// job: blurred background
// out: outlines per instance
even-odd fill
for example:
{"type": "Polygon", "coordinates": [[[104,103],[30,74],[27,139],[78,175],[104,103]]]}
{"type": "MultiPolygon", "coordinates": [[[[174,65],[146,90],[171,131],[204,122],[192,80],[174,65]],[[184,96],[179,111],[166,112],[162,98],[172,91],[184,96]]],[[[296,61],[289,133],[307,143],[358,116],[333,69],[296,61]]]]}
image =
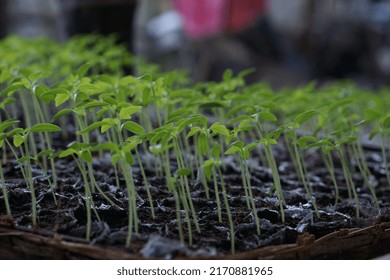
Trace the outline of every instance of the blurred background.
{"type": "Polygon", "coordinates": [[[390,0],[385,0],[192,0],[0,0],[0,37],[15,34],[32,37],[45,36],[62,41],[76,34],[95,32],[103,34],[116,33],[119,41],[127,45],[132,52],[146,58],[151,62],[160,64],[166,70],[186,68],[195,81],[220,80],[224,69],[229,68],[236,72],[249,68],[255,68],[256,72],[249,77],[249,81],[267,81],[274,87],[297,86],[313,80],[323,83],[340,79],[349,79],[363,85],[375,88],[390,84],[390,0]]]}

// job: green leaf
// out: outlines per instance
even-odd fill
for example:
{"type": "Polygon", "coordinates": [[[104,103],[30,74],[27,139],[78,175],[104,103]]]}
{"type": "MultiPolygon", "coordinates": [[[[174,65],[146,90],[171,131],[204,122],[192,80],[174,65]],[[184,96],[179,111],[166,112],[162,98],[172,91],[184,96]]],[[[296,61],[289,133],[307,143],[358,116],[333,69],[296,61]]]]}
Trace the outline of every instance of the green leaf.
{"type": "Polygon", "coordinates": [[[53,117],[51,121],[52,122],[54,122],[64,115],[65,115],[73,111],[72,109],[66,108],[64,109],[63,109],[56,113],[53,117]]]}
{"type": "Polygon", "coordinates": [[[116,151],[120,150],[119,149],[118,145],[112,142],[106,142],[95,145],[91,150],[93,151],[106,150],[113,152],[116,151]]]}
{"type": "Polygon", "coordinates": [[[343,144],[351,144],[357,141],[357,138],[356,137],[348,136],[349,137],[345,137],[335,142],[335,145],[338,146],[342,145],[343,144]]]}
{"type": "Polygon", "coordinates": [[[4,89],[0,94],[1,98],[2,97],[6,95],[10,96],[11,94],[20,89],[24,87],[23,83],[19,82],[16,82],[9,86],[4,89]]]}
{"type": "Polygon", "coordinates": [[[198,138],[197,144],[198,148],[202,155],[206,155],[207,151],[208,151],[209,145],[207,137],[205,133],[201,133],[198,138]]]}
{"type": "Polygon", "coordinates": [[[89,163],[91,163],[93,160],[91,153],[89,150],[83,150],[80,155],[81,158],[85,161],[89,163]]]}
{"type": "Polygon", "coordinates": [[[236,146],[232,146],[227,150],[226,150],[224,154],[227,155],[237,153],[242,150],[238,147],[236,146]]]}
{"type": "Polygon", "coordinates": [[[284,129],[283,128],[279,128],[275,130],[270,132],[270,133],[267,134],[267,138],[270,139],[275,139],[275,140],[279,139],[280,136],[284,129]]]}
{"type": "Polygon", "coordinates": [[[53,124],[47,123],[39,123],[41,124],[37,124],[31,127],[30,132],[56,132],[61,131],[61,128],[58,126],[53,124]]]}
{"type": "Polygon", "coordinates": [[[369,140],[371,140],[382,130],[378,127],[377,127],[373,129],[369,135],[369,140]]]}
{"type": "Polygon", "coordinates": [[[333,146],[326,146],[323,148],[323,152],[325,155],[329,153],[335,149],[335,147],[333,146]]]}
{"type": "MultiPolygon", "coordinates": [[[[168,120],[166,123],[166,124],[173,123],[181,121],[183,121],[183,116],[182,118],[182,116],[177,116],[173,117],[169,119],[168,120]]],[[[184,120],[184,121],[188,121],[186,120],[184,120]]]]}
{"type": "Polygon", "coordinates": [[[86,116],[86,110],[82,107],[74,107],[73,110],[74,111],[76,115],[81,116],[86,116]]]}
{"type": "Polygon", "coordinates": [[[23,156],[16,160],[17,163],[23,163],[23,162],[35,160],[35,158],[31,156],[23,156]]]}
{"type": "Polygon", "coordinates": [[[259,142],[256,142],[248,144],[243,148],[249,152],[253,150],[255,147],[259,145],[259,142]]]}
{"type": "Polygon", "coordinates": [[[58,107],[64,103],[69,99],[69,95],[67,94],[57,94],[55,98],[55,106],[58,107]]]}
{"type": "Polygon", "coordinates": [[[20,122],[19,120],[13,119],[10,119],[6,120],[0,123],[0,133],[4,132],[7,128],[11,126],[20,122]]]}
{"type": "Polygon", "coordinates": [[[15,147],[19,147],[20,146],[24,143],[25,139],[22,135],[17,134],[13,136],[13,143],[15,147]]]}
{"type": "Polygon", "coordinates": [[[277,141],[275,139],[271,139],[263,138],[260,140],[260,144],[261,143],[266,146],[273,145],[277,144],[277,141]]]}
{"type": "Polygon", "coordinates": [[[308,111],[307,111],[298,115],[294,120],[295,123],[301,124],[308,120],[310,118],[317,114],[318,113],[314,110],[310,110],[308,111]]]}
{"type": "Polygon", "coordinates": [[[388,116],[383,120],[382,124],[384,128],[390,128],[390,116],[388,116]]]}
{"type": "Polygon", "coordinates": [[[153,144],[157,143],[166,133],[166,131],[160,131],[156,133],[155,133],[151,139],[150,138],[150,143],[153,144]]]}
{"type": "Polygon", "coordinates": [[[187,168],[180,168],[182,169],[178,169],[176,172],[176,175],[179,176],[187,176],[191,175],[192,171],[191,169],[187,168]]]}
{"type": "Polygon", "coordinates": [[[189,124],[196,124],[194,123],[201,124],[202,126],[206,126],[208,121],[208,120],[204,115],[198,114],[194,114],[196,115],[193,115],[189,117],[189,122],[190,120],[189,124]]]}
{"type": "Polygon", "coordinates": [[[83,92],[89,95],[90,95],[102,92],[104,89],[101,88],[94,84],[86,83],[85,84],[81,84],[79,87],[79,92],[80,90],[78,97],[80,96],[80,92],[83,92]]]}
{"type": "Polygon", "coordinates": [[[41,96],[41,97],[46,96],[55,96],[60,94],[65,95],[71,96],[70,95],[70,94],[69,90],[62,88],[54,88],[56,89],[52,89],[42,93],[41,96]]]}
{"type": "Polygon", "coordinates": [[[193,126],[189,132],[188,131],[187,138],[191,137],[200,131],[201,131],[201,128],[196,126],[194,128],[193,126]]]}
{"type": "Polygon", "coordinates": [[[81,65],[78,70],[77,73],[77,74],[80,79],[83,78],[88,71],[91,66],[90,63],[86,63],[82,65],[81,65]]]}
{"type": "Polygon", "coordinates": [[[248,121],[254,120],[249,116],[245,115],[241,115],[241,116],[236,117],[232,119],[228,122],[230,124],[234,124],[238,122],[241,122],[245,120],[250,120],[248,121]]]}
{"type": "Polygon", "coordinates": [[[210,128],[214,133],[227,136],[231,134],[229,132],[225,125],[223,125],[218,122],[215,123],[210,126],[210,128]]]}
{"type": "Polygon", "coordinates": [[[43,150],[36,155],[37,158],[42,157],[44,157],[50,155],[55,151],[53,150],[43,150]]]}
{"type": "Polygon", "coordinates": [[[125,107],[121,109],[119,113],[119,117],[121,120],[126,119],[130,119],[132,114],[133,114],[141,110],[142,108],[142,106],[135,106],[132,105],[125,107]]]}
{"type": "Polygon", "coordinates": [[[13,97],[7,97],[3,99],[0,104],[0,109],[6,110],[5,109],[6,105],[12,104],[16,102],[16,99],[13,97]]]}
{"type": "Polygon", "coordinates": [[[220,145],[217,143],[213,146],[212,150],[212,154],[215,159],[219,159],[219,157],[221,153],[222,149],[220,145]]]}
{"type": "Polygon", "coordinates": [[[224,71],[223,76],[223,81],[230,81],[232,79],[233,75],[233,71],[230,69],[228,69],[224,71]]]}
{"type": "Polygon", "coordinates": [[[151,74],[150,73],[146,73],[136,79],[143,80],[148,82],[152,82],[153,79],[151,74]]]}
{"type": "Polygon", "coordinates": [[[145,132],[144,128],[140,125],[132,121],[128,121],[124,123],[123,123],[121,127],[122,130],[123,128],[135,134],[143,134],[145,132]]]}
{"type": "Polygon", "coordinates": [[[104,107],[110,105],[106,102],[100,101],[92,101],[90,102],[89,102],[83,106],[86,109],[98,107],[104,107]]]}
{"type": "Polygon", "coordinates": [[[203,165],[202,166],[203,171],[208,181],[209,179],[210,181],[212,174],[212,169],[214,164],[214,160],[212,159],[208,159],[210,160],[205,161],[203,165]]]}
{"type": "Polygon", "coordinates": [[[254,68],[250,68],[243,70],[239,72],[237,76],[241,78],[243,78],[251,74],[256,72],[256,69],[254,68]]]}
{"type": "Polygon", "coordinates": [[[258,114],[260,120],[275,121],[277,121],[278,120],[276,116],[275,115],[268,111],[263,111],[259,113],[259,116],[258,114]]]}
{"type": "Polygon", "coordinates": [[[308,146],[308,143],[313,142],[311,143],[315,143],[319,141],[318,140],[316,137],[312,136],[302,136],[304,137],[300,137],[297,142],[299,146],[303,148],[308,146]]]}
{"type": "Polygon", "coordinates": [[[19,128],[15,128],[6,133],[7,138],[8,137],[11,136],[15,134],[22,134],[26,133],[24,131],[24,129],[17,127],[19,128]]]}
{"type": "Polygon", "coordinates": [[[111,161],[112,165],[116,165],[119,159],[121,158],[120,153],[116,153],[111,157],[111,161]]]}
{"type": "Polygon", "coordinates": [[[68,148],[70,149],[66,149],[65,151],[59,153],[58,156],[60,158],[68,157],[68,156],[76,154],[74,155],[78,155],[78,154],[77,150],[76,150],[72,148],[68,148]]]}
{"type": "Polygon", "coordinates": [[[133,155],[129,152],[125,152],[124,154],[124,158],[127,164],[128,163],[130,165],[132,165],[134,163],[134,159],[133,155]]]}
{"type": "Polygon", "coordinates": [[[247,112],[251,114],[255,112],[255,107],[251,105],[247,104],[241,104],[232,108],[227,114],[228,117],[230,117],[237,113],[238,112],[242,110],[242,111],[247,112]]]}
{"type": "Polygon", "coordinates": [[[333,111],[333,110],[341,108],[353,102],[353,99],[349,98],[345,99],[339,100],[333,103],[329,106],[329,112],[333,111]]]}
{"type": "Polygon", "coordinates": [[[100,127],[105,124],[107,123],[104,121],[99,121],[94,123],[93,123],[85,128],[77,132],[78,135],[87,134],[94,130],[95,129],[99,128],[100,127]]]}

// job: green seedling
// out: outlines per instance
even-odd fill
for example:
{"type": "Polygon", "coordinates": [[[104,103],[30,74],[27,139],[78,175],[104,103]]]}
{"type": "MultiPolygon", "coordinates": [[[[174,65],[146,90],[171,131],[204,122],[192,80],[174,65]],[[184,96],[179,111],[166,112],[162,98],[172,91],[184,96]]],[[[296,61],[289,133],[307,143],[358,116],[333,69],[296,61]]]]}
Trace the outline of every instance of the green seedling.
{"type": "MultiPolygon", "coordinates": [[[[21,147],[22,160],[23,164],[22,173],[29,187],[31,195],[32,211],[32,217],[33,225],[37,225],[36,214],[37,214],[36,209],[36,200],[35,191],[32,173],[31,160],[30,152],[28,143],[31,134],[36,133],[42,132],[46,133],[57,132],[61,131],[61,128],[55,125],[47,123],[43,123],[34,125],[30,128],[23,129],[13,135],[13,145],[17,148],[21,147]]],[[[15,154],[18,161],[20,158],[15,154]]]]}
{"type": "MultiPolygon", "coordinates": [[[[186,166],[184,158],[182,152],[183,148],[181,146],[178,138],[181,132],[183,131],[187,124],[187,120],[183,120],[180,122],[179,120],[175,127],[172,121],[167,124],[151,133],[147,135],[151,144],[153,145],[159,142],[165,151],[165,168],[166,176],[168,179],[167,185],[169,189],[175,193],[176,189],[172,189],[172,184],[169,178],[173,178],[171,175],[170,167],[168,150],[170,145],[173,149],[177,164],[179,170],[184,170],[188,169],[186,166]]],[[[191,231],[191,227],[189,221],[188,213],[192,213],[192,218],[194,222],[196,230],[200,233],[200,229],[195,209],[191,198],[188,178],[184,174],[180,176],[179,185],[179,192],[182,204],[186,211],[187,218],[187,222],[189,226],[188,230],[191,231]]],[[[189,231],[190,244],[192,243],[191,234],[189,231]]]]}
{"type": "Polygon", "coordinates": [[[390,171],[388,165],[386,150],[386,143],[388,143],[387,139],[390,134],[390,116],[385,116],[380,122],[379,126],[373,129],[374,130],[370,133],[369,138],[371,140],[378,134],[380,135],[381,145],[380,143],[382,157],[383,167],[385,171],[388,184],[390,187],[390,171]]]}
{"type": "Polygon", "coordinates": [[[241,173],[243,185],[247,200],[247,205],[249,209],[251,209],[254,217],[255,225],[256,223],[257,234],[260,234],[260,222],[258,216],[254,198],[252,192],[252,188],[250,180],[250,175],[247,163],[246,162],[250,157],[249,152],[256,147],[259,143],[255,143],[249,144],[244,146],[244,143],[240,141],[235,141],[229,149],[226,150],[224,154],[227,155],[237,153],[239,157],[240,167],[241,165],[241,173]]]}
{"type": "Polygon", "coordinates": [[[229,141],[238,135],[239,132],[253,129],[251,123],[255,125],[254,129],[258,139],[260,139],[253,143],[249,147],[253,150],[253,146],[262,145],[264,149],[266,160],[272,172],[273,180],[273,188],[275,189],[279,202],[281,216],[284,223],[285,215],[283,205],[284,201],[280,177],[278,169],[277,164],[273,155],[271,146],[277,144],[277,141],[281,134],[284,129],[284,126],[278,128],[272,131],[267,134],[266,133],[263,127],[264,122],[273,122],[277,121],[277,117],[269,111],[264,111],[257,113],[250,116],[246,115],[243,115],[230,120],[232,124],[240,122],[239,126],[234,130],[230,137],[228,137],[228,141],[229,141]]]}
{"type": "MultiPolygon", "coordinates": [[[[67,149],[53,156],[57,156],[60,158],[64,158],[70,156],[73,158],[76,163],[81,175],[83,179],[83,183],[84,187],[86,210],[87,214],[86,235],[86,239],[90,240],[91,233],[92,219],[91,209],[92,207],[95,211],[92,195],[91,189],[87,174],[88,174],[87,170],[84,163],[92,163],[91,146],[90,144],[80,143],[74,142],[69,144],[67,149]]],[[[98,217],[97,211],[95,212],[97,217],[98,217]]]]}
{"type": "MultiPolygon", "coordinates": [[[[7,133],[6,130],[9,128],[20,122],[18,120],[10,119],[0,123],[0,147],[4,152],[5,155],[4,141],[7,137],[11,137],[16,131],[14,130],[10,130],[12,131],[7,133]]],[[[7,215],[11,215],[11,210],[8,196],[8,192],[6,186],[5,177],[4,179],[3,164],[4,160],[0,158],[0,176],[3,195],[6,208],[6,211],[7,215]]]]}
{"type": "MultiPolygon", "coordinates": [[[[218,185],[218,177],[219,179],[219,184],[221,187],[221,192],[226,210],[228,218],[229,225],[230,231],[231,251],[234,255],[235,251],[235,239],[234,224],[228,199],[226,188],[224,181],[222,172],[220,167],[221,163],[220,158],[222,150],[219,144],[217,142],[213,147],[211,153],[212,157],[203,163],[202,167],[205,175],[208,180],[213,179],[214,188],[217,196],[219,196],[218,185]]],[[[220,208],[218,214],[220,223],[222,219],[220,208]]]]}
{"type": "Polygon", "coordinates": [[[306,121],[317,114],[317,111],[311,110],[298,115],[293,122],[289,123],[285,126],[285,135],[292,139],[293,153],[295,159],[294,162],[297,165],[296,168],[298,171],[298,175],[304,186],[306,192],[316,212],[317,216],[319,216],[319,211],[317,205],[313,196],[311,188],[307,181],[307,177],[304,165],[304,159],[302,154],[299,148],[297,134],[296,130],[306,121]]]}

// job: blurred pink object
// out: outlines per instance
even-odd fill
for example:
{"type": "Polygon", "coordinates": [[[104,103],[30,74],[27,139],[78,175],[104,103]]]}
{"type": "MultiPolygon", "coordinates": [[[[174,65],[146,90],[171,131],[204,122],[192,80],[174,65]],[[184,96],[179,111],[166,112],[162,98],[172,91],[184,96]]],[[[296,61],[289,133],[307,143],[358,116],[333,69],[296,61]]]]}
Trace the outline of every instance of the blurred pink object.
{"type": "Polygon", "coordinates": [[[225,4],[226,0],[195,0],[197,1],[189,0],[174,0],[175,6],[182,18],[185,31],[190,38],[195,39],[211,36],[216,34],[222,31],[225,25],[224,20],[224,12],[225,4]]]}
{"type": "Polygon", "coordinates": [[[182,18],[185,32],[191,39],[199,39],[205,37],[209,37],[225,31],[237,31],[243,29],[254,22],[254,21],[259,15],[263,14],[267,6],[266,4],[267,0],[174,0],[175,6],[182,18]]]}

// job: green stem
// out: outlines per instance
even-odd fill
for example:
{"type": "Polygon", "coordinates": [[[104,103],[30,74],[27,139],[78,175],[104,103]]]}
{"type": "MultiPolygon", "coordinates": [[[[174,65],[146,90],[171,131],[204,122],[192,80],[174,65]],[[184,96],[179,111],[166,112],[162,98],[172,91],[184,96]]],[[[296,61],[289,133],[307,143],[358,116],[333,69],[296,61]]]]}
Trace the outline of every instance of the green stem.
{"type": "Polygon", "coordinates": [[[233,255],[235,252],[235,236],[233,219],[227,195],[225,184],[223,179],[223,175],[219,166],[217,166],[217,170],[219,175],[223,198],[227,213],[228,217],[230,231],[231,251],[233,255]]]}
{"type": "Polygon", "coordinates": [[[248,165],[246,163],[244,159],[241,159],[242,163],[243,166],[245,171],[244,171],[246,182],[247,187],[249,196],[250,204],[253,214],[256,226],[257,234],[260,235],[260,225],[256,207],[254,198],[253,197],[250,180],[250,174],[248,169],[248,165]]]}
{"type": "MultiPolygon", "coordinates": [[[[28,181],[26,182],[29,186],[31,195],[32,213],[32,220],[34,227],[37,223],[37,218],[36,199],[34,185],[32,175],[32,171],[30,159],[29,158],[26,160],[27,162],[26,172],[28,181]]],[[[24,144],[25,153],[27,157],[30,156],[28,145],[28,141],[26,140],[25,139],[24,144]]],[[[29,135],[26,136],[29,137],[29,135]]]]}
{"type": "Polygon", "coordinates": [[[346,161],[340,146],[340,148],[338,149],[337,149],[342,166],[342,167],[349,191],[353,191],[352,192],[354,198],[356,209],[356,217],[359,217],[360,212],[359,205],[358,197],[357,195],[355,186],[352,179],[351,173],[349,169],[346,161]]]}
{"type": "MultiPolygon", "coordinates": [[[[282,189],[278,168],[275,159],[273,155],[272,150],[269,144],[265,144],[267,145],[264,145],[265,149],[265,152],[269,167],[271,168],[274,184],[275,189],[279,203],[280,210],[282,221],[283,222],[285,222],[285,215],[283,206],[284,202],[283,192],[282,189]]],[[[264,134],[261,127],[259,123],[257,121],[256,126],[259,138],[262,139],[264,134]]]]}
{"type": "Polygon", "coordinates": [[[150,186],[148,182],[147,177],[145,173],[141,159],[137,148],[135,148],[135,151],[137,159],[139,165],[146,189],[147,194],[151,210],[152,218],[155,219],[155,213],[153,204],[153,200],[150,191],[150,186]]]}
{"type": "Polygon", "coordinates": [[[304,171],[302,160],[303,160],[299,151],[297,143],[297,138],[296,133],[293,129],[292,134],[293,132],[293,148],[295,155],[297,165],[301,180],[304,186],[306,192],[315,210],[317,217],[319,217],[319,211],[316,203],[308,184],[306,179],[306,175],[304,171]]]}
{"type": "Polygon", "coordinates": [[[389,188],[390,186],[390,173],[389,171],[387,158],[385,146],[386,141],[385,136],[384,134],[381,134],[381,144],[382,162],[386,173],[386,177],[388,182],[389,188]]]}
{"type": "Polygon", "coordinates": [[[1,181],[1,185],[3,192],[4,200],[6,208],[6,213],[11,216],[11,210],[8,197],[8,193],[4,177],[2,164],[4,163],[1,160],[0,162],[0,171],[1,181]]]}
{"type": "Polygon", "coordinates": [[[335,188],[335,205],[337,204],[340,198],[339,195],[339,189],[335,174],[334,169],[334,165],[332,157],[330,153],[327,153],[326,155],[323,153],[321,153],[323,157],[323,160],[328,171],[331,177],[333,184],[335,188]]]}

